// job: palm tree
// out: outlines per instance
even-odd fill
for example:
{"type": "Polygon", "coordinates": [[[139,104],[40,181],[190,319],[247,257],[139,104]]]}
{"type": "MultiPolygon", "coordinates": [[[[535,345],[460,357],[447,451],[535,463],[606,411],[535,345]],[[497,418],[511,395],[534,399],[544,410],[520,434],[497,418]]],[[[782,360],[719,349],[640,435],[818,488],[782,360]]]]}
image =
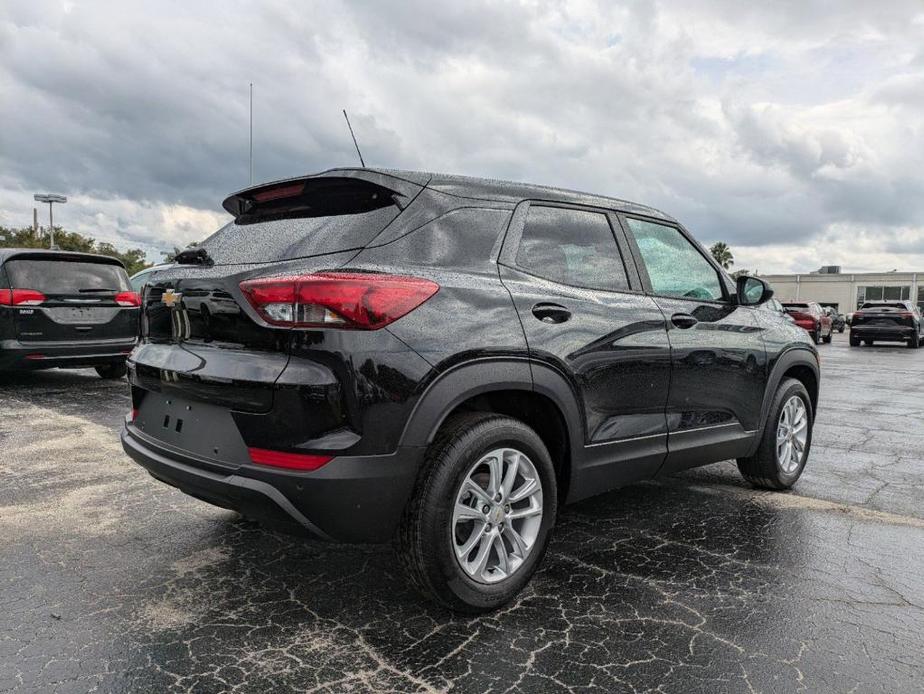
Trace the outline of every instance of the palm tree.
{"type": "Polygon", "coordinates": [[[734,257],[727,244],[723,242],[717,242],[710,247],[710,252],[715,260],[726,270],[730,268],[734,263],[734,257]]]}

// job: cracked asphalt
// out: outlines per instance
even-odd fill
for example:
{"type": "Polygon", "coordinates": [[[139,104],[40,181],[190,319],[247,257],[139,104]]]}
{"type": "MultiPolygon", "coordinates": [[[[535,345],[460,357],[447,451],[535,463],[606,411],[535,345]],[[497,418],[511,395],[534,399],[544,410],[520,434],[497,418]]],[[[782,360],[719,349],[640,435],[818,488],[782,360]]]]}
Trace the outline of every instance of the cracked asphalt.
{"type": "Polygon", "coordinates": [[[814,444],[805,475],[791,494],[757,492],[744,485],[729,462],[603,495],[563,509],[543,567],[518,602],[490,616],[463,620],[420,600],[404,583],[389,548],[327,545],[274,534],[154,481],[122,453],[116,436],[129,403],[126,384],[103,382],[91,370],[0,376],[0,692],[410,691],[509,692],[906,692],[922,690],[924,665],[924,352],[895,347],[848,348],[845,335],[835,335],[835,344],[822,347],[823,386],[814,444]]]}

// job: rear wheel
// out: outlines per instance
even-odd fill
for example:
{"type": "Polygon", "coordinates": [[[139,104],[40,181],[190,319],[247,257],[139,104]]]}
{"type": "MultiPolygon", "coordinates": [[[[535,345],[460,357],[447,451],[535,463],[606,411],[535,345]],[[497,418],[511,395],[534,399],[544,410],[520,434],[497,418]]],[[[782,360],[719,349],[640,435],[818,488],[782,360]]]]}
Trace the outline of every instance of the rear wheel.
{"type": "Polygon", "coordinates": [[[813,343],[817,345],[821,342],[819,329],[816,328],[816,329],[811,332],[811,336],[813,343]]]}
{"type": "Polygon", "coordinates": [[[124,377],[127,372],[127,367],[124,361],[119,363],[102,365],[95,367],[95,369],[99,376],[104,379],[119,379],[124,377]]]}
{"type": "Polygon", "coordinates": [[[472,614],[493,610],[512,599],[524,588],[544,555],[557,510],[557,489],[553,464],[541,439],[531,428],[512,418],[486,413],[469,413],[455,417],[444,425],[430,449],[396,539],[397,552],[412,584],[427,597],[451,609],[472,614]]]}
{"type": "Polygon", "coordinates": [[[831,344],[833,337],[833,329],[832,331],[828,333],[828,335],[823,338],[823,342],[827,344],[831,344]]]}
{"type": "Polygon", "coordinates": [[[737,463],[742,476],[753,485],[764,488],[778,490],[790,488],[801,476],[811,447],[813,420],[811,401],[803,384],[795,379],[788,378],[783,380],[777,389],[757,452],[751,457],[738,459],[737,463]]]}
{"type": "Polygon", "coordinates": [[[874,344],[874,340],[866,339],[868,340],[864,340],[863,343],[868,346],[873,346],[874,344]]]}
{"type": "Polygon", "coordinates": [[[917,349],[920,345],[921,340],[919,333],[914,333],[907,343],[909,348],[917,349]]]}
{"type": "Polygon", "coordinates": [[[849,342],[850,346],[860,346],[860,338],[851,333],[849,337],[849,342]]]}

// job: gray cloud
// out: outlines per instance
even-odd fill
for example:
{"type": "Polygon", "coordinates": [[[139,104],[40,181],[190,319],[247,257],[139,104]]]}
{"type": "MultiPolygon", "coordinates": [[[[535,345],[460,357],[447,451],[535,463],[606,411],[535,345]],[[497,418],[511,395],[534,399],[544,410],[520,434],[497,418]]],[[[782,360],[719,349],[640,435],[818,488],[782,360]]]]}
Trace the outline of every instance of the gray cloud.
{"type": "Polygon", "coordinates": [[[104,238],[155,250],[203,236],[222,220],[221,199],[247,183],[247,82],[255,82],[256,178],[268,180],[355,162],[339,108],[348,107],[368,162],[380,165],[441,170],[557,184],[626,197],[664,208],[686,222],[703,241],[725,240],[745,254],[790,269],[793,244],[830,248],[831,239],[850,238],[861,231],[880,241],[884,253],[907,248],[908,262],[924,263],[917,239],[924,236],[922,158],[924,12],[918,0],[831,3],[804,0],[764,5],[733,0],[617,3],[574,0],[568,3],[400,2],[222,3],[221,9],[192,3],[63,3],[47,0],[12,1],[0,8],[0,223],[27,224],[32,191],[50,188],[76,197],[61,219],[104,238]]]}

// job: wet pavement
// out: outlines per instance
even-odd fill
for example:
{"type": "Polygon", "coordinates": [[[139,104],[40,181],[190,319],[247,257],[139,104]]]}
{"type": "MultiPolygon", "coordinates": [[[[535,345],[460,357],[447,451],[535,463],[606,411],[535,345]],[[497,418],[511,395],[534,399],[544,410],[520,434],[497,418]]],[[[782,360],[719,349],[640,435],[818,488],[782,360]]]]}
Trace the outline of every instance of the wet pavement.
{"type": "Polygon", "coordinates": [[[924,671],[924,353],[896,347],[848,348],[845,335],[836,335],[834,345],[822,346],[823,386],[814,446],[807,470],[793,494],[772,494],[748,489],[730,462],[613,492],[564,509],[543,567],[518,602],[488,617],[461,619],[421,601],[405,584],[388,547],[329,546],[274,534],[155,482],[123,454],[116,436],[129,401],[124,383],[101,382],[91,370],[0,378],[0,692],[288,691],[661,692],[920,692],[924,671]]]}

